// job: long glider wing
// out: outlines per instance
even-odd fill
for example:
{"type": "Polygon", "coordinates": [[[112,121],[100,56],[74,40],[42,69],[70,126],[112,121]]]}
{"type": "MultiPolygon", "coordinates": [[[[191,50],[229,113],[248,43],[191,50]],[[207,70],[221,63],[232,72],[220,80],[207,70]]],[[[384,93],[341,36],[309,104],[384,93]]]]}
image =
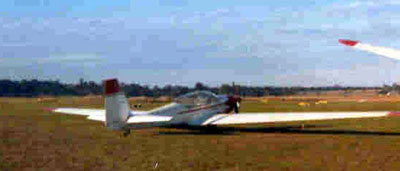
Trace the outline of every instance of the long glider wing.
{"type": "Polygon", "coordinates": [[[339,42],[347,46],[357,49],[369,52],[382,56],[398,60],[400,60],[400,50],[385,47],[375,46],[369,44],[365,44],[357,41],[352,40],[348,40],[340,39],[339,42]]]}
{"type": "Polygon", "coordinates": [[[212,117],[203,122],[202,125],[218,125],[239,124],[265,123],[289,122],[296,121],[328,120],[335,119],[365,118],[379,117],[392,116],[399,116],[400,113],[396,112],[378,111],[374,112],[303,112],[305,113],[300,112],[296,113],[251,113],[229,114],[219,114],[212,117]]]}

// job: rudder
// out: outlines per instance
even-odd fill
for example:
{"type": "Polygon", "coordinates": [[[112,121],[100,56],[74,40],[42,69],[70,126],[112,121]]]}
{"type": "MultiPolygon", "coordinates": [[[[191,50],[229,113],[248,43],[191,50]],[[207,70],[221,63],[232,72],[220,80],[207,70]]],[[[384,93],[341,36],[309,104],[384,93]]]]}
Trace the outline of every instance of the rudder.
{"type": "Polygon", "coordinates": [[[106,115],[106,119],[105,124],[109,129],[114,130],[119,130],[123,129],[129,116],[130,110],[128,100],[123,92],[120,91],[120,86],[119,88],[118,80],[114,78],[114,79],[103,80],[104,89],[105,101],[106,115]]]}

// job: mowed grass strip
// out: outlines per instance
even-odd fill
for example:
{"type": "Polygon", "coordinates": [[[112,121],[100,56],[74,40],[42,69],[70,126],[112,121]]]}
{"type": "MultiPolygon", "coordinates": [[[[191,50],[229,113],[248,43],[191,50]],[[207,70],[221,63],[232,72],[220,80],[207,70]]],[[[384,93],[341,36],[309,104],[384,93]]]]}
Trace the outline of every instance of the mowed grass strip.
{"type": "MultiPolygon", "coordinates": [[[[121,137],[121,132],[108,131],[101,122],[86,120],[81,116],[74,116],[49,113],[42,109],[49,107],[103,108],[104,103],[102,98],[61,97],[55,101],[47,102],[38,102],[36,98],[0,98],[0,168],[4,170],[11,169],[52,169],[57,168],[63,170],[79,169],[126,170],[148,170],[152,169],[167,170],[179,170],[183,169],[192,170],[259,170],[263,169],[280,170],[376,170],[396,170],[400,168],[400,158],[398,154],[400,147],[400,118],[382,118],[297,122],[274,124],[239,125],[232,129],[218,133],[204,133],[196,131],[161,128],[156,128],[140,130],[133,130],[131,135],[127,137],[121,137]],[[300,124],[305,124],[302,130],[300,124]]],[[[362,111],[377,110],[400,111],[400,103],[367,102],[363,103],[351,102],[339,102],[301,107],[294,101],[284,101],[277,99],[264,103],[257,101],[244,101],[241,106],[241,112],[346,111],[362,111]]],[[[151,109],[164,103],[144,104],[140,110],[151,109]]]]}

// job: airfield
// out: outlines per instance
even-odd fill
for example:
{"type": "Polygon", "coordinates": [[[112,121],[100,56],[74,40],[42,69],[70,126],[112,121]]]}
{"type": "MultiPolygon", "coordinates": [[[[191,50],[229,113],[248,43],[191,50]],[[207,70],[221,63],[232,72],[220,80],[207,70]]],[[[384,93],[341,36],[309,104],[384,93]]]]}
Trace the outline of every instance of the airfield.
{"type": "MultiPolygon", "coordinates": [[[[82,116],[61,115],[48,112],[45,108],[54,107],[103,108],[104,100],[101,96],[87,97],[65,97],[41,99],[35,98],[0,98],[0,168],[4,170],[25,169],[57,169],[125,170],[270,170],[400,170],[400,117],[298,122],[272,124],[240,125],[233,127],[214,128],[213,130],[189,130],[170,128],[157,128],[137,130],[133,130],[128,137],[122,137],[120,132],[109,131],[99,122],[82,119],[82,116]]],[[[254,98],[245,98],[241,105],[241,112],[335,111],[400,111],[400,96],[376,96],[307,95],[302,96],[254,98]]],[[[130,105],[142,103],[141,110],[150,109],[166,104],[165,100],[151,100],[136,98],[131,98],[130,105]]]]}

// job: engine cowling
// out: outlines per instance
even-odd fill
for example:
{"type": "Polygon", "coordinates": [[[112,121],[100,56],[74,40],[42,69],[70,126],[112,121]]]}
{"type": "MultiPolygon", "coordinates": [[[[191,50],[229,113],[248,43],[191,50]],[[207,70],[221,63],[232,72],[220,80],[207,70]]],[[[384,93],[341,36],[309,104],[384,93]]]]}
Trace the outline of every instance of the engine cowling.
{"type": "Polygon", "coordinates": [[[239,110],[241,99],[239,96],[228,96],[228,98],[226,102],[225,103],[228,107],[226,111],[224,112],[229,113],[233,111],[235,112],[233,113],[239,113],[239,110]]]}

